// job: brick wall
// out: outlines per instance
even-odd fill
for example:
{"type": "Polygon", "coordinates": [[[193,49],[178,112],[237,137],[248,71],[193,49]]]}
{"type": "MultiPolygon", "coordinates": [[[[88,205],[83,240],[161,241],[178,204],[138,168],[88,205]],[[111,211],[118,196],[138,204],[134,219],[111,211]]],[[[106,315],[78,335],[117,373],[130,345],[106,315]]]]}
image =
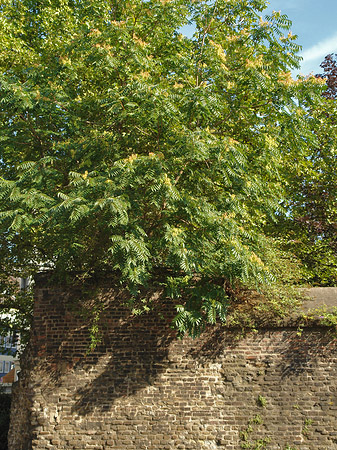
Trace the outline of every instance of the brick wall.
{"type": "MultiPolygon", "coordinates": [[[[210,328],[197,340],[186,339],[177,340],[166,319],[161,316],[163,301],[157,293],[153,293],[154,312],[133,318],[123,304],[123,296],[108,288],[103,289],[101,297],[106,309],[101,319],[102,342],[92,353],[88,353],[89,342],[86,321],[77,311],[77,301],[81,293],[73,291],[67,293],[56,287],[47,288],[40,285],[36,291],[35,320],[30,347],[26,351],[20,380],[14,390],[11,427],[9,435],[9,450],[83,449],[108,450],[154,450],[199,449],[205,450],[268,449],[337,450],[337,344],[323,327],[305,328],[300,336],[295,328],[286,327],[262,330],[239,339],[235,333],[219,326],[210,328]]],[[[90,312],[92,304],[86,300],[82,302],[90,312]]],[[[165,318],[173,314],[166,305],[165,318]]]]}

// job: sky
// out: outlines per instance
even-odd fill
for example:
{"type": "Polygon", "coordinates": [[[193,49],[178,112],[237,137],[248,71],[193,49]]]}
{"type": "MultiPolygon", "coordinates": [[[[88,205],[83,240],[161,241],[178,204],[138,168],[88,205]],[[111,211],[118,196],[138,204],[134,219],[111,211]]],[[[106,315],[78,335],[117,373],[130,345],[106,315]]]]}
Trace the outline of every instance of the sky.
{"type": "Polygon", "coordinates": [[[312,72],[315,74],[323,72],[320,65],[326,55],[330,53],[337,53],[337,0],[269,0],[270,5],[266,11],[267,13],[273,10],[277,11],[281,10],[282,13],[286,14],[293,23],[292,30],[293,34],[298,35],[298,44],[302,45],[302,51],[301,55],[303,59],[299,73],[306,75],[312,72]]]}
{"type": "MultiPolygon", "coordinates": [[[[292,33],[298,36],[297,43],[302,46],[301,56],[303,57],[300,70],[293,71],[293,77],[300,73],[304,75],[322,73],[320,66],[326,55],[332,53],[337,53],[337,0],[269,0],[269,5],[264,14],[270,13],[274,10],[286,14],[293,24],[291,29],[292,33]]],[[[193,33],[193,26],[181,28],[183,33],[189,36],[193,33]]]]}

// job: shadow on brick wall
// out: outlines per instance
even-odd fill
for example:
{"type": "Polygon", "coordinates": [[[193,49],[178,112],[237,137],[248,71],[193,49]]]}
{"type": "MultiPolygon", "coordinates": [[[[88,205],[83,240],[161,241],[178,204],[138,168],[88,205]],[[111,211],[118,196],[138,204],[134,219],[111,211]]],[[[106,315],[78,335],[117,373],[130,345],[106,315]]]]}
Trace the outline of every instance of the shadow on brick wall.
{"type": "Polygon", "coordinates": [[[76,400],[72,410],[81,415],[89,414],[93,409],[105,411],[109,411],[114,403],[118,398],[132,396],[152,383],[168,365],[168,349],[175,335],[168,327],[164,328],[165,332],[163,334],[163,327],[158,326],[158,316],[156,326],[152,320],[152,328],[146,330],[146,322],[144,325],[144,317],[139,318],[129,318],[119,326],[114,328],[114,334],[105,335],[103,342],[90,357],[90,363],[85,362],[79,363],[86,372],[91,372],[93,376],[88,384],[76,390],[74,396],[76,400]]]}
{"type": "Polygon", "coordinates": [[[152,383],[168,365],[168,351],[170,343],[177,337],[170,325],[174,312],[173,306],[157,295],[150,312],[139,315],[132,315],[123,298],[110,291],[101,300],[104,307],[99,322],[99,331],[102,335],[101,342],[90,352],[90,335],[86,318],[82,314],[84,309],[90,310],[90,301],[85,302],[78,308],[81,293],[71,292],[69,296],[46,289],[41,291],[36,303],[33,344],[34,354],[42,374],[44,396],[53,395],[53,390],[66,383],[69,389],[73,387],[75,403],[71,410],[80,415],[85,415],[96,409],[104,411],[110,410],[115,401],[119,398],[133,395],[152,383]],[[80,380],[87,380],[85,384],[80,380]]]}
{"type": "MultiPolygon", "coordinates": [[[[48,290],[40,291],[35,315],[38,319],[34,326],[35,334],[35,353],[44,367],[46,395],[52,394],[53,388],[65,384],[74,391],[72,411],[79,415],[86,415],[94,410],[109,411],[118,399],[133,396],[146,387],[151,386],[162,373],[174,362],[170,361],[169,352],[171,344],[176,340],[176,334],[170,327],[171,320],[175,312],[172,303],[165,304],[165,300],[157,296],[153,311],[139,316],[130,315],[130,310],[125,305],[125,301],[111,291],[107,292],[105,308],[100,321],[102,340],[93,352],[88,353],[90,339],[87,322],[71,308],[69,298],[62,292],[48,290]]],[[[266,371],[272,366],[277,365],[279,374],[284,378],[300,374],[318,359],[337,351],[329,334],[317,329],[305,329],[301,335],[296,329],[283,327],[278,329],[281,335],[271,349],[261,354],[259,348],[264,349],[264,333],[274,333],[277,329],[261,331],[255,335],[251,333],[247,338],[253,341],[244,347],[238,333],[219,325],[207,329],[200,338],[189,345],[185,345],[187,359],[191,359],[197,363],[208,363],[217,359],[226,351],[233,355],[240,351],[243,359],[250,364],[259,359],[266,371]]],[[[72,299],[78,296],[71,292],[72,299]]],[[[90,311],[90,303],[86,307],[90,311]]]]}
{"type": "Polygon", "coordinates": [[[330,357],[337,353],[337,343],[332,334],[326,329],[317,327],[312,329],[310,328],[306,329],[302,332],[294,331],[284,335],[283,342],[281,342],[279,350],[281,357],[280,370],[283,379],[293,375],[298,375],[317,365],[317,360],[328,362],[330,357]]]}

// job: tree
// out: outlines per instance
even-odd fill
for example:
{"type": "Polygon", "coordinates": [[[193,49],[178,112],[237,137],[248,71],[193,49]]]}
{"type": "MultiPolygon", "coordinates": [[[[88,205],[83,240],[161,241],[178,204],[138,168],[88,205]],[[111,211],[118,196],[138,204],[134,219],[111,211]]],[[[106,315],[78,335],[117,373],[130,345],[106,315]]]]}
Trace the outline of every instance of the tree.
{"type": "Polygon", "coordinates": [[[337,54],[328,54],[323,61],[320,66],[324,69],[324,73],[316,75],[317,77],[322,78],[326,80],[327,88],[323,94],[327,99],[336,99],[337,97],[337,54]]]}
{"type": "Polygon", "coordinates": [[[93,273],[116,270],[121,281],[134,291],[160,274],[162,283],[171,288],[172,295],[180,295],[185,285],[185,303],[179,307],[176,325],[182,333],[187,330],[193,335],[207,321],[214,322],[218,315],[224,321],[228,300],[223,285],[244,284],[262,286],[273,280],[273,263],[268,256],[273,243],[264,232],[265,223],[278,217],[283,190],[281,172],[284,155],[290,152],[302,155],[312,137],[303,112],[318,90],[316,79],[293,81],[289,70],[298,65],[298,46],[289,30],[290,21],[278,11],[263,19],[265,0],[219,0],[215,2],[178,0],[133,0],[108,3],[102,0],[76,2],[71,0],[7,0],[1,5],[0,90],[2,136],[0,194],[1,227],[4,235],[1,245],[14,267],[51,268],[58,277],[67,272],[93,273]],[[178,32],[181,26],[193,21],[196,31],[191,39],[178,32]]]}
{"type": "Polygon", "coordinates": [[[337,184],[336,180],[337,164],[336,150],[337,146],[336,126],[337,122],[337,105],[336,101],[337,87],[337,69],[335,56],[327,55],[321,66],[325,73],[315,76],[326,84],[321,98],[316,98],[316,102],[308,110],[311,126],[316,139],[308,148],[307,156],[303,159],[300,170],[291,170],[288,176],[288,198],[287,207],[290,213],[282,220],[282,227],[278,224],[278,234],[283,236],[285,247],[291,250],[302,262],[305,269],[302,277],[311,284],[323,286],[337,286],[337,184]]]}

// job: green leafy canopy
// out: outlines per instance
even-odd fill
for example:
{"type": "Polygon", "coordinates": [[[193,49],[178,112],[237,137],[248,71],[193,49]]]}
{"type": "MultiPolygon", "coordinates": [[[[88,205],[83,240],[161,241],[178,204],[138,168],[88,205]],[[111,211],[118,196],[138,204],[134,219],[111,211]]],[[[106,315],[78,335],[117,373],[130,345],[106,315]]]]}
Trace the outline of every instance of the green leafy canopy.
{"type": "Polygon", "coordinates": [[[307,112],[307,116],[316,139],[308,148],[307,157],[301,159],[300,164],[293,165],[291,160],[285,167],[285,182],[287,192],[285,205],[288,211],[287,216],[273,226],[275,234],[279,236],[283,242],[285,248],[292,251],[302,262],[304,269],[302,276],[310,284],[322,286],[337,286],[337,183],[336,179],[337,167],[337,135],[336,131],[337,123],[337,80],[336,76],[337,70],[336,54],[327,55],[321,66],[324,70],[323,74],[315,76],[326,81],[326,88],[320,97],[316,97],[307,112]]]}
{"type": "Polygon", "coordinates": [[[206,321],[213,322],[218,315],[224,321],[227,302],[226,291],[217,289],[224,282],[263,285],[274,278],[268,255],[272,242],[263,231],[265,224],[279,215],[283,181],[280,170],[285,154],[303,154],[312,137],[304,112],[320,88],[315,79],[292,81],[289,70],[299,64],[298,47],[289,29],[290,21],[278,11],[263,19],[264,0],[217,0],[213,2],[178,0],[137,0],[108,2],[101,0],[3,0],[0,9],[0,125],[1,129],[0,180],[0,226],[4,237],[1,242],[2,254],[10,255],[9,266],[20,268],[29,266],[32,272],[49,266],[56,274],[71,272],[93,273],[116,270],[122,282],[134,287],[148,283],[159,270],[165,285],[172,279],[189,277],[189,289],[203,285],[203,294],[187,293],[191,301],[179,306],[176,323],[181,332],[194,329],[206,321]],[[194,23],[195,33],[191,39],[178,31],[188,23],[194,23]]]}

